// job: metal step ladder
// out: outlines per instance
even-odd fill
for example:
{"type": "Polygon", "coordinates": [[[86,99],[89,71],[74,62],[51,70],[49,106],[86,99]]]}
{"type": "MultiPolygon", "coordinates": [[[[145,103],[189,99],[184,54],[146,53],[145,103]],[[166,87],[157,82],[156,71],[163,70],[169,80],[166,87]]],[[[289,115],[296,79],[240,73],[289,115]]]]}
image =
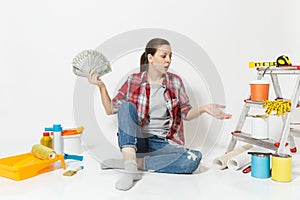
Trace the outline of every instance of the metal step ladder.
{"type": "Polygon", "coordinates": [[[275,99],[283,99],[283,98],[278,78],[279,75],[293,75],[297,77],[294,90],[292,94],[291,101],[291,106],[290,111],[283,115],[282,113],[281,117],[283,124],[280,138],[279,142],[271,139],[255,139],[251,137],[251,134],[242,131],[246,119],[249,115],[250,108],[262,108],[263,102],[251,101],[250,98],[246,99],[235,129],[232,133],[232,137],[226,152],[232,151],[235,147],[238,141],[240,141],[258,146],[268,149],[272,150],[279,154],[284,154],[287,144],[289,144],[290,150],[292,152],[296,152],[297,150],[295,143],[294,137],[300,137],[300,130],[296,129],[290,127],[292,117],[297,107],[299,107],[300,85],[300,71],[298,68],[294,68],[268,67],[261,67],[257,69],[257,80],[261,80],[265,75],[270,75],[275,94],[277,98],[275,99]]]}

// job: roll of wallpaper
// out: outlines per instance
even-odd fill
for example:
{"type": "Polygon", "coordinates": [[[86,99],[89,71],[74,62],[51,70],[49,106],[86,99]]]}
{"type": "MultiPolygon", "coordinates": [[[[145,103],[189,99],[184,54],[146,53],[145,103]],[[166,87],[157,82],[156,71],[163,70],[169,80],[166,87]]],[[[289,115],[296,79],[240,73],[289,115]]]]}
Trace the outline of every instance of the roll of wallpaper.
{"type": "Polygon", "coordinates": [[[224,169],[227,168],[227,164],[228,160],[235,156],[236,156],[244,152],[245,152],[250,149],[254,147],[252,146],[254,145],[248,144],[245,145],[240,147],[232,151],[228,152],[228,153],[216,158],[216,159],[213,160],[213,164],[216,168],[220,169],[224,169]]]}
{"type": "Polygon", "coordinates": [[[227,167],[230,169],[235,171],[240,169],[250,164],[251,162],[251,156],[246,152],[244,152],[231,158],[227,161],[227,167]]]}
{"type": "Polygon", "coordinates": [[[52,159],[56,157],[56,152],[52,149],[43,145],[39,144],[36,144],[32,146],[31,153],[38,158],[45,160],[48,159],[52,159]]]}

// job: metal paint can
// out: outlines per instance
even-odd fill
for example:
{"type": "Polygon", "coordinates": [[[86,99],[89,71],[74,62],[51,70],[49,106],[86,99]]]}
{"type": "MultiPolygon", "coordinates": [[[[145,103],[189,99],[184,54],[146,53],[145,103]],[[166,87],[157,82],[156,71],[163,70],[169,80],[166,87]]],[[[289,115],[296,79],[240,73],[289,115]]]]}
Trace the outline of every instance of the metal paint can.
{"type": "Polygon", "coordinates": [[[272,179],[273,180],[281,182],[290,182],[292,179],[292,157],[289,155],[277,154],[273,154],[272,157],[272,179]]]}
{"type": "Polygon", "coordinates": [[[270,176],[270,157],[271,153],[255,152],[248,152],[248,154],[251,154],[251,176],[257,178],[269,178],[270,176]]]}

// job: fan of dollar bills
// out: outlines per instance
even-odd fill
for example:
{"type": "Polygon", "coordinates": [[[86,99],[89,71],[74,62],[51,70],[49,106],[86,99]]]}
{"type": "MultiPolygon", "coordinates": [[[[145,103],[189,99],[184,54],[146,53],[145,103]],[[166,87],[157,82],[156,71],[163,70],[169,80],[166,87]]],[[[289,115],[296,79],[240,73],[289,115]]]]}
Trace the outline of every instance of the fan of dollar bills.
{"type": "Polygon", "coordinates": [[[77,54],[73,59],[72,63],[73,69],[73,73],[78,76],[87,77],[89,71],[95,69],[97,73],[101,76],[108,73],[112,71],[111,66],[109,62],[105,56],[101,53],[95,50],[91,49],[87,50],[85,50],[77,54]]]}

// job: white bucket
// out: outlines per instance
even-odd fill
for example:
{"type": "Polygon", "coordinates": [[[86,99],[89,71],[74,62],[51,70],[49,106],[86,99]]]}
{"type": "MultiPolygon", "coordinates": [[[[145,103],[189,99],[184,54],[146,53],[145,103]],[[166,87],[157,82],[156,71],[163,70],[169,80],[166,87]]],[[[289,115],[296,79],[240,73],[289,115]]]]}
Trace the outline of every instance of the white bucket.
{"type": "Polygon", "coordinates": [[[63,136],[64,146],[64,153],[69,154],[81,154],[82,152],[82,147],[80,139],[81,134],[77,134],[75,135],[67,135],[63,136]]]}
{"type": "Polygon", "coordinates": [[[266,116],[253,116],[252,119],[252,138],[259,139],[268,139],[269,137],[269,118],[266,116]]]}

